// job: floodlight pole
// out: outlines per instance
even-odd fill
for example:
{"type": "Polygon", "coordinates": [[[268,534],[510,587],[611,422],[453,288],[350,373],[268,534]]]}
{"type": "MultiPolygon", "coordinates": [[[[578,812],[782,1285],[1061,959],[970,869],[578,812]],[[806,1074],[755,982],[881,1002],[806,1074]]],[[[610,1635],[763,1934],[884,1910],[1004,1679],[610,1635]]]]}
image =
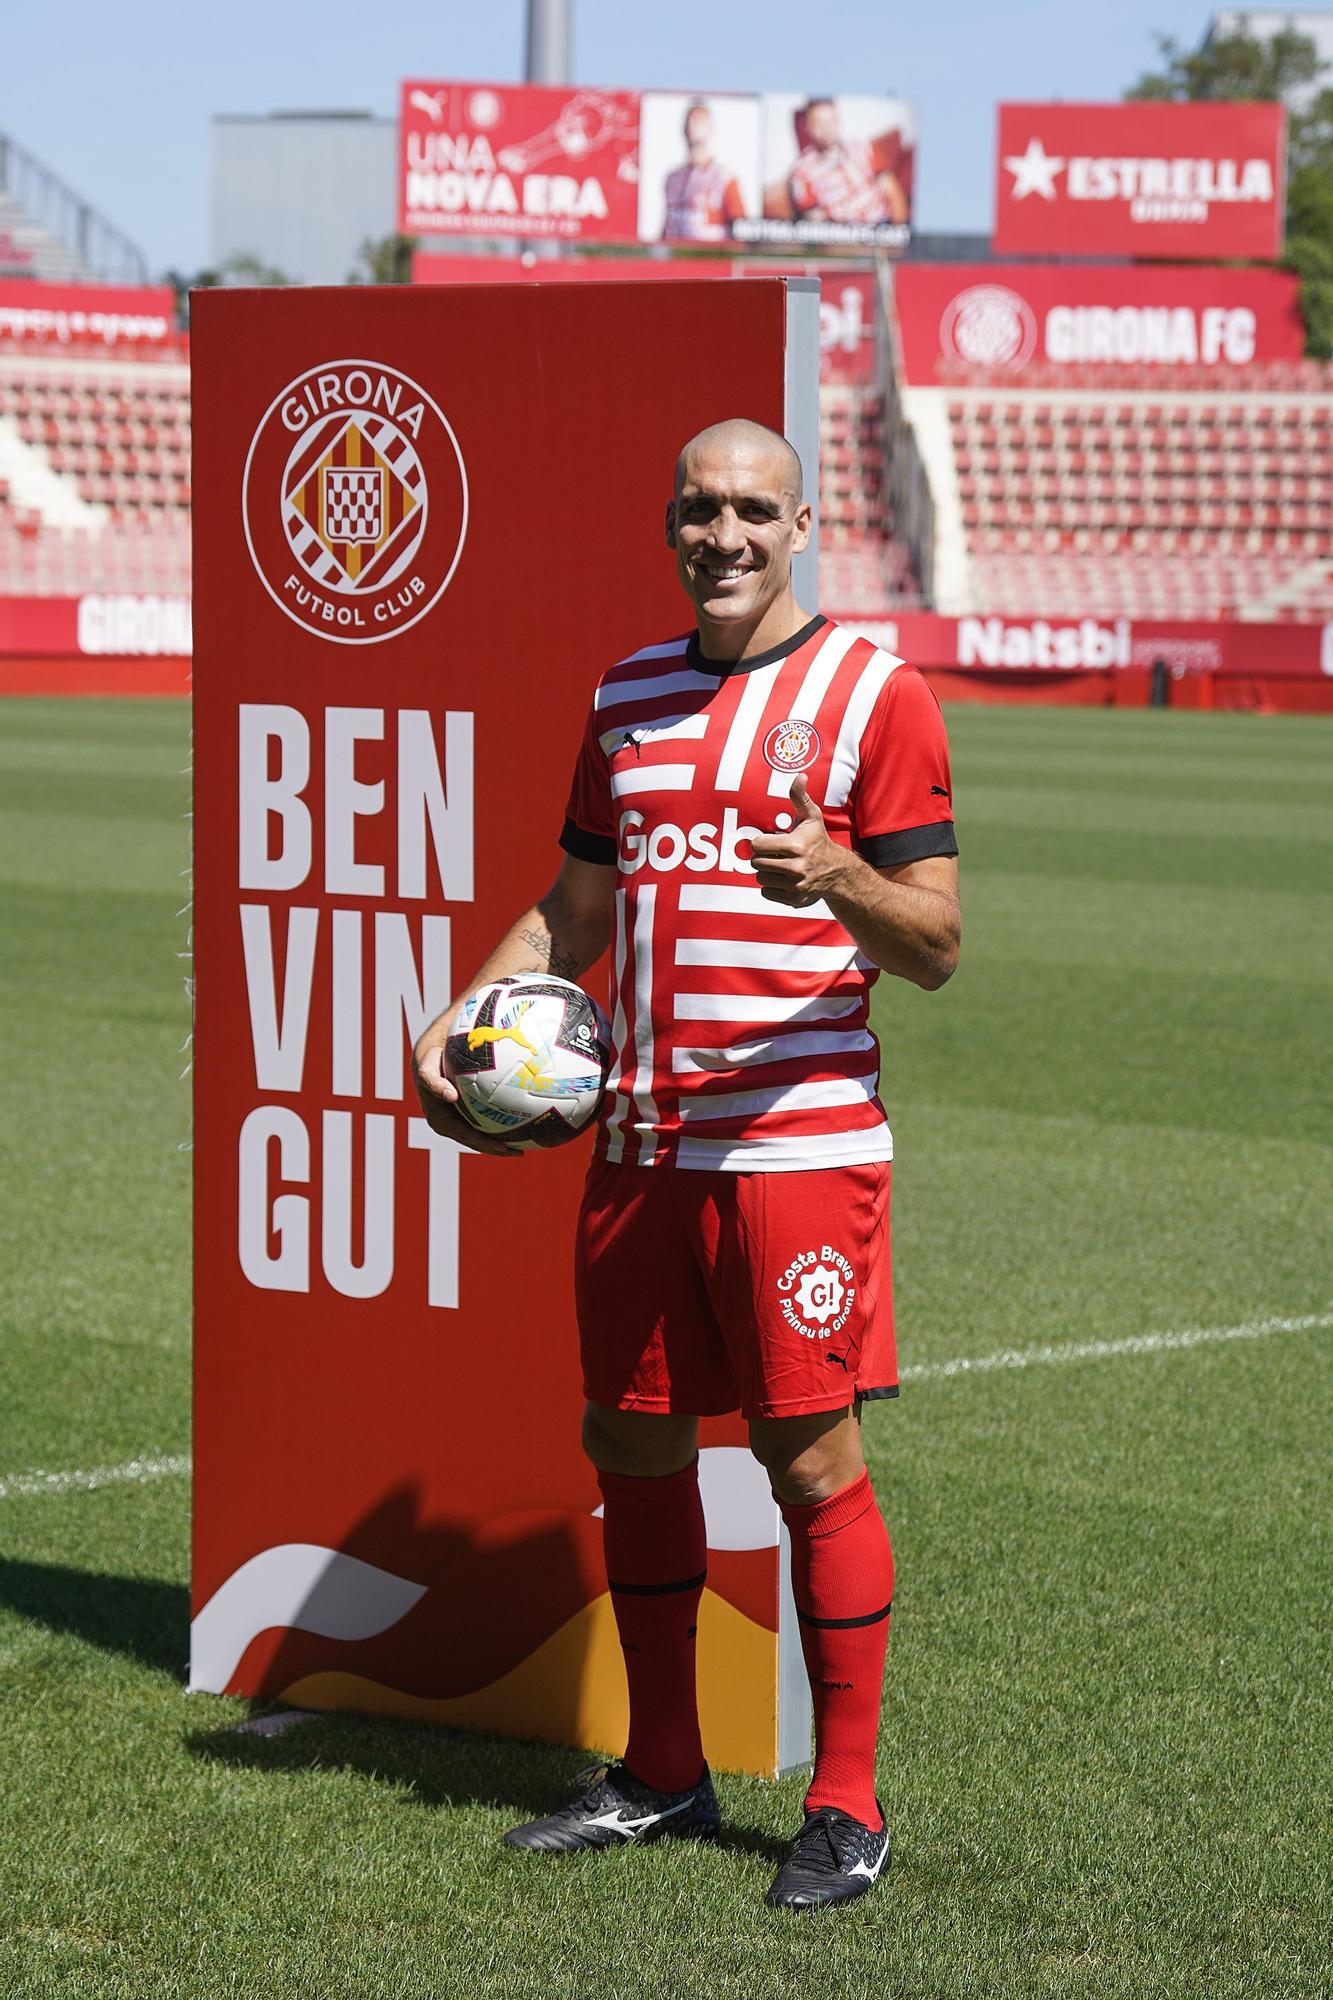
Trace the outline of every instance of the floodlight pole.
{"type": "Polygon", "coordinates": [[[571,0],[529,0],[527,26],[526,81],[531,84],[556,85],[569,83],[571,27],[571,0]]]}
{"type": "MultiPolygon", "coordinates": [[[[528,84],[560,86],[569,83],[571,28],[571,0],[528,0],[526,65],[525,76],[528,84]]],[[[558,260],[562,254],[560,243],[550,239],[538,239],[524,243],[523,250],[541,261],[558,260]]]]}

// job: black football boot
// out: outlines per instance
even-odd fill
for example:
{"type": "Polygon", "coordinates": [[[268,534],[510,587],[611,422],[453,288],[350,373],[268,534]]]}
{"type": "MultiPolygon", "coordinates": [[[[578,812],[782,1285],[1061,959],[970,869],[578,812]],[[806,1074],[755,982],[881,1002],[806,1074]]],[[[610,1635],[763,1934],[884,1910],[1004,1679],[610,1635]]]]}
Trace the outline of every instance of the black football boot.
{"type": "Polygon", "coordinates": [[[876,1832],[836,1807],[824,1807],[808,1814],[793,1844],[791,1855],[778,1871],[765,1899],[769,1907],[803,1911],[849,1901],[867,1892],[891,1863],[891,1850],[887,1823],[876,1832]]]}
{"type": "Polygon", "coordinates": [[[547,1817],[512,1828],[503,1837],[506,1844],[519,1849],[564,1852],[615,1846],[670,1836],[697,1839],[715,1839],[720,1826],[720,1812],[707,1766],[694,1786],[684,1791],[660,1792],[644,1784],[623,1765],[598,1765],[581,1772],[575,1782],[586,1787],[572,1803],[547,1817]]]}

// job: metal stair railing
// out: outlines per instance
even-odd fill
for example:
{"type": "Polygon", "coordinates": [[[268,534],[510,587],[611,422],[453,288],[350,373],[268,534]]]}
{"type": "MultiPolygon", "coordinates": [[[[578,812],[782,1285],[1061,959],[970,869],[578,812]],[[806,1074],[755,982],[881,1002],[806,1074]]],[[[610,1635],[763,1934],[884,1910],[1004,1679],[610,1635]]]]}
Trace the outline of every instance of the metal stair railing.
{"type": "Polygon", "coordinates": [[[142,285],[149,281],[144,252],[88,202],[8,135],[0,132],[0,191],[10,196],[32,222],[44,230],[58,246],[79,259],[87,279],[142,285]]]}

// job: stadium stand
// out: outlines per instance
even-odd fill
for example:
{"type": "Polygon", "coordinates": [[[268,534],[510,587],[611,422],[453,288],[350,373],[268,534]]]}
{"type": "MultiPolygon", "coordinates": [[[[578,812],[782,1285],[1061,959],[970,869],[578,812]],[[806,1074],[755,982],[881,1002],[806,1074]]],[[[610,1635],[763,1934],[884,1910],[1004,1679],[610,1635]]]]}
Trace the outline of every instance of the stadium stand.
{"type": "Polygon", "coordinates": [[[188,592],[189,586],[189,370],[181,360],[120,362],[0,356],[0,593],[25,596],[75,596],[88,591],[188,592]]]}
{"type": "Polygon", "coordinates": [[[143,285],[148,281],[145,254],[92,205],[7,133],[0,132],[0,271],[35,281],[61,284],[99,282],[143,285]]]}
{"type": "Polygon", "coordinates": [[[825,604],[867,616],[919,608],[923,599],[909,548],[895,533],[884,393],[878,389],[825,384],[820,391],[821,462],[819,483],[821,592],[825,604]]]}
{"type": "MultiPolygon", "coordinates": [[[[1294,362],[1173,382],[1169,393],[1145,371],[1066,369],[1017,388],[1000,377],[959,379],[945,387],[907,388],[889,373],[878,387],[825,383],[820,392],[822,601],[841,615],[877,617],[929,607],[948,613],[1307,622],[1333,618],[1333,368],[1322,363],[1294,362]]],[[[189,368],[179,345],[109,361],[102,351],[0,351],[0,595],[76,597],[86,592],[189,593],[189,368]]]]}
{"type": "Polygon", "coordinates": [[[1077,370],[1020,390],[998,378],[911,391],[905,401],[925,453],[941,515],[934,595],[941,609],[1014,615],[1139,616],[1187,620],[1311,620],[1333,617],[1333,369],[1306,361],[1237,374],[1214,370],[1197,384],[1167,391],[1142,370],[1077,380],[1077,370]]]}
{"type": "MultiPolygon", "coordinates": [[[[0,354],[0,592],[15,595],[77,595],[85,591],[189,591],[189,366],[180,359],[122,362],[0,354]]],[[[918,607],[923,602],[908,550],[893,534],[883,396],[880,391],[827,386],[821,392],[821,522],[826,602],[868,614],[918,607]]]]}

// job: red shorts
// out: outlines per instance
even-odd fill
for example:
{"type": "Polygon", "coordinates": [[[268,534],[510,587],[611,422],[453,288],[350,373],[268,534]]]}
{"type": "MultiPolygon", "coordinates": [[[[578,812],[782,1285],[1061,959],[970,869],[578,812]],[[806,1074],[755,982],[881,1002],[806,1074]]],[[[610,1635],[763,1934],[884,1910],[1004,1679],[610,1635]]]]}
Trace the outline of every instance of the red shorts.
{"type": "Polygon", "coordinates": [[[745,1417],[780,1417],[846,1407],[853,1399],[898,1393],[892,1310],[889,1221],[890,1166],[886,1161],[802,1172],[752,1173],[625,1166],[593,1160],[584,1194],[576,1243],[576,1295],[586,1396],[604,1407],[708,1416],[740,1409],[745,1417]]]}

